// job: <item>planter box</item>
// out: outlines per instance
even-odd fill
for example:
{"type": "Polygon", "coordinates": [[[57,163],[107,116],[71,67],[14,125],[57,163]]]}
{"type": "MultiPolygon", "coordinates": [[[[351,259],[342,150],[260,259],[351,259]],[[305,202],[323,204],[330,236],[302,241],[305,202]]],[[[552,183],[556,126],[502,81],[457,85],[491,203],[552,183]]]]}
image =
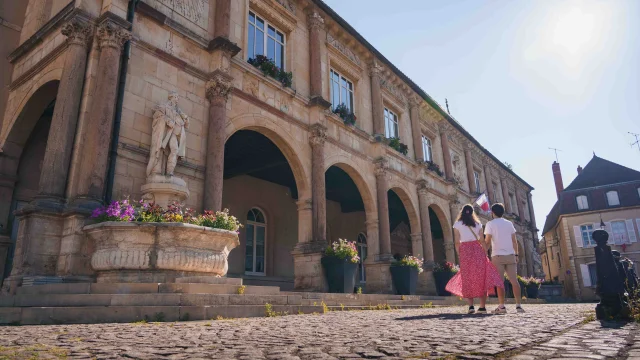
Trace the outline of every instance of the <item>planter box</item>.
{"type": "Polygon", "coordinates": [[[530,299],[537,299],[539,295],[539,290],[540,286],[538,285],[527,285],[526,288],[526,297],[530,299]]]}
{"type": "Polygon", "coordinates": [[[329,287],[328,291],[331,293],[353,293],[355,288],[357,268],[358,264],[357,263],[353,263],[345,259],[341,259],[334,257],[323,257],[321,261],[329,287]]]}
{"type": "Polygon", "coordinates": [[[564,286],[560,284],[558,285],[542,285],[539,289],[538,296],[540,299],[551,300],[557,300],[562,299],[563,296],[564,286]]]}
{"type": "Polygon", "coordinates": [[[95,249],[91,257],[91,266],[97,272],[97,282],[174,282],[176,277],[191,276],[225,276],[228,269],[228,253],[240,243],[236,232],[180,223],[146,223],[124,222],[105,222],[86,226],[82,229],[87,236],[91,247],[95,249]]]}
{"type": "Polygon", "coordinates": [[[418,270],[417,268],[410,266],[391,266],[390,270],[391,272],[393,284],[395,288],[398,295],[415,295],[417,290],[418,270]]]}
{"type": "Polygon", "coordinates": [[[433,273],[436,286],[436,292],[438,296],[452,296],[450,295],[452,294],[445,290],[447,284],[451,278],[455,275],[454,273],[446,272],[435,272],[433,273]]]}

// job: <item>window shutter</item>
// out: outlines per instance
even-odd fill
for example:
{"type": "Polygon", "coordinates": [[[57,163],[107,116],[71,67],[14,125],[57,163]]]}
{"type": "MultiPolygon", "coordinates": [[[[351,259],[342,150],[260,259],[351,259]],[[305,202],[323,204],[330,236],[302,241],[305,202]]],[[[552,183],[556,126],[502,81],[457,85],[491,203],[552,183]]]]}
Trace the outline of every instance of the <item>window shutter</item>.
{"type": "MultiPolygon", "coordinates": [[[[629,241],[630,243],[634,243],[637,242],[637,239],[634,226],[633,221],[632,219],[628,219],[624,222],[626,222],[627,231],[629,236],[629,241]]],[[[639,220],[637,219],[636,219],[637,221],[639,220]]]]}
{"type": "Polygon", "coordinates": [[[590,275],[589,268],[587,264],[580,264],[581,274],[583,279],[583,283],[584,287],[592,287],[590,275]]]}
{"type": "Polygon", "coordinates": [[[581,248],[583,247],[583,243],[582,234],[579,226],[574,226],[574,233],[575,239],[577,246],[581,248]]]}
{"type": "Polygon", "coordinates": [[[614,244],[614,235],[612,230],[612,226],[611,222],[605,222],[605,230],[609,235],[608,241],[607,244],[610,245],[614,244]]]}

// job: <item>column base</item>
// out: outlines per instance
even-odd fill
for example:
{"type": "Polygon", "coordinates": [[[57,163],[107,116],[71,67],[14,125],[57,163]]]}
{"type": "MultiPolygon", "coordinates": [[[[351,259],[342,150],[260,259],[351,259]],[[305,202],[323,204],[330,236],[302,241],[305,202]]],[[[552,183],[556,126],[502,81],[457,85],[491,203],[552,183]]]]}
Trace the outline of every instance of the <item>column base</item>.
{"type": "Polygon", "coordinates": [[[367,281],[366,286],[367,293],[393,294],[394,292],[390,270],[391,262],[390,260],[385,260],[381,261],[377,261],[365,264],[365,268],[367,281]]]}
{"type": "Polygon", "coordinates": [[[298,243],[292,252],[294,260],[294,289],[297,291],[324,292],[328,292],[328,285],[324,273],[321,262],[327,244],[323,241],[311,241],[313,242],[298,243]]]}

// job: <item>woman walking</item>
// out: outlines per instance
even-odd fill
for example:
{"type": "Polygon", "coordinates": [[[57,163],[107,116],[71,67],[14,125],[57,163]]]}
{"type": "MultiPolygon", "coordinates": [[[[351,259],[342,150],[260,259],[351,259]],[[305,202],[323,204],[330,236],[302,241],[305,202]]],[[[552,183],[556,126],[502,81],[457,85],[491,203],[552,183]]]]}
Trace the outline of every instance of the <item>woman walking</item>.
{"type": "Polygon", "coordinates": [[[482,225],[474,212],[472,205],[467,204],[461,210],[454,225],[454,238],[456,251],[459,255],[460,271],[447,283],[446,290],[453,294],[467,299],[470,314],[475,313],[474,298],[480,298],[480,306],[477,313],[486,313],[486,299],[488,294],[493,294],[495,287],[504,287],[502,278],[487,256],[487,250],[482,229],[482,225]]]}

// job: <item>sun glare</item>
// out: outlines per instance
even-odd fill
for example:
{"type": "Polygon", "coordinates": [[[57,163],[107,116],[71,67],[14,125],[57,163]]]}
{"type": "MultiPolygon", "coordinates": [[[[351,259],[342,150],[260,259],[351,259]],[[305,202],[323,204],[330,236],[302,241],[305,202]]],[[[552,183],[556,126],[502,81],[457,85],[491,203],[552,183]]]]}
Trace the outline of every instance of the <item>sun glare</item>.
{"type": "Polygon", "coordinates": [[[551,42],[573,55],[577,55],[589,51],[592,46],[597,41],[598,34],[596,33],[597,25],[597,14],[592,13],[577,5],[575,5],[561,12],[555,20],[555,24],[552,25],[551,42]]]}

